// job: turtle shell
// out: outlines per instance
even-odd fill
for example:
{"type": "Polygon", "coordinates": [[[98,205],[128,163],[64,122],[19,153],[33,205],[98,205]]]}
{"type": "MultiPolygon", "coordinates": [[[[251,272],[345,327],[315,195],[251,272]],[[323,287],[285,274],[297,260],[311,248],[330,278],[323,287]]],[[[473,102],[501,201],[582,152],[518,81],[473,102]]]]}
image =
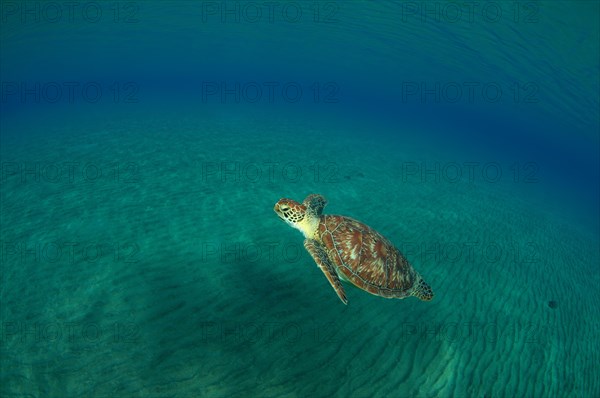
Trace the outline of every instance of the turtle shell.
{"type": "Polygon", "coordinates": [[[402,298],[410,295],[413,287],[421,278],[398,249],[387,239],[370,227],[358,221],[348,217],[332,215],[325,215],[320,217],[320,221],[316,239],[321,241],[327,252],[328,257],[336,266],[339,276],[346,279],[358,287],[375,295],[391,298],[402,298]]]}

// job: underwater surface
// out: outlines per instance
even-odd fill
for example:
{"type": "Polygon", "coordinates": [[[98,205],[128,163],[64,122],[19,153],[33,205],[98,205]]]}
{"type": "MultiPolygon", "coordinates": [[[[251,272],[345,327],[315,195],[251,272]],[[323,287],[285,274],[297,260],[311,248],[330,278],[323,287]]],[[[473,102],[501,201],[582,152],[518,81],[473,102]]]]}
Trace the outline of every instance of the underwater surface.
{"type": "Polygon", "coordinates": [[[600,397],[600,240],[599,3],[595,1],[418,2],[406,1],[203,1],[71,2],[3,1],[0,7],[0,397],[600,397]],[[304,236],[279,220],[272,207],[284,196],[300,202],[313,192],[328,199],[324,213],[350,216],[377,230],[395,244],[436,293],[432,301],[386,299],[345,284],[348,306],[342,303],[303,245],[304,236]]]}

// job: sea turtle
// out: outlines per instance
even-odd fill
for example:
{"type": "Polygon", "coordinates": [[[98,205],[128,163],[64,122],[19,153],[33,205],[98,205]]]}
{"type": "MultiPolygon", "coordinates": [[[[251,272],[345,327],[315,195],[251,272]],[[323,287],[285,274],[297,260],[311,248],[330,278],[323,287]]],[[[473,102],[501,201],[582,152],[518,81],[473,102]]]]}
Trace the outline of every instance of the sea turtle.
{"type": "Polygon", "coordinates": [[[280,218],[303,233],[305,237],[304,245],[345,305],[348,301],[340,279],[347,281],[372,294],[388,298],[404,298],[408,296],[415,296],[424,301],[433,299],[433,291],[417,271],[415,271],[402,254],[391,242],[376,231],[363,223],[348,217],[335,215],[323,215],[322,211],[328,202],[322,195],[312,194],[305,198],[302,204],[287,198],[280,199],[274,206],[274,210],[280,218]]]}

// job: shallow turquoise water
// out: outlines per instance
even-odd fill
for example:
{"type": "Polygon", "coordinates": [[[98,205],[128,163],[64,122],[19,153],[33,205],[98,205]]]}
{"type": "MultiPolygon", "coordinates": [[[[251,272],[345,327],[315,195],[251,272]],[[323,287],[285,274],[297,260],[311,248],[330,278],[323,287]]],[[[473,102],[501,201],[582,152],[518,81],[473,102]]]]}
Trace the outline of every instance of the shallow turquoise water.
{"type": "Polygon", "coordinates": [[[0,395],[9,397],[252,396],[428,397],[471,396],[591,397],[599,395],[600,298],[598,192],[598,37],[597,4],[585,2],[494,3],[504,17],[452,21],[452,3],[427,3],[446,7],[439,21],[424,20],[409,2],[286,3],[290,11],[299,3],[306,19],[249,22],[252,3],[228,3],[241,11],[239,23],[220,13],[221,3],[155,3],[120,3],[102,8],[105,18],[94,24],[84,17],[50,22],[40,2],[39,22],[3,9],[2,64],[0,286],[1,342],[0,395]],[[387,300],[347,286],[349,305],[344,307],[302,246],[302,236],[279,221],[271,208],[281,196],[301,200],[310,193],[321,193],[330,200],[325,212],[352,216],[379,230],[398,246],[436,292],[434,301],[387,300]],[[492,102],[476,94],[473,100],[451,101],[451,89],[472,84],[502,87],[502,101],[492,102]],[[50,101],[54,82],[64,89],[73,83],[101,88],[103,96],[94,103],[77,89],[71,102],[64,93],[56,103],[50,101]],[[252,89],[286,86],[304,90],[296,103],[279,90],[252,103],[252,89]],[[423,83],[430,89],[440,83],[439,102],[433,94],[409,94],[423,83]],[[240,93],[210,94],[224,82],[228,89],[240,83],[240,93]],[[535,99],[532,103],[514,100],[514,87],[535,99]]]}

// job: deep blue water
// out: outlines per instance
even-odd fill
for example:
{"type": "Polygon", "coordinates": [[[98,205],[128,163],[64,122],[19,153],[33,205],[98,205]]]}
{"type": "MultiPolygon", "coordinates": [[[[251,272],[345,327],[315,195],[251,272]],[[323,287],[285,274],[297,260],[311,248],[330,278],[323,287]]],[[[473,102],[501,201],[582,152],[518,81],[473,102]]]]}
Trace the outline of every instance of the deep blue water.
{"type": "Polygon", "coordinates": [[[248,2],[244,1],[56,2],[1,2],[0,28],[1,284],[1,396],[502,396],[598,396],[598,329],[600,202],[600,4],[595,1],[468,2],[350,1],[248,2]],[[282,196],[299,200],[317,190],[329,198],[332,213],[345,213],[371,224],[395,242],[492,242],[511,260],[491,261],[483,267],[464,258],[451,263],[416,252],[415,266],[439,293],[430,307],[415,300],[388,301],[349,287],[350,307],[342,307],[305,252],[290,261],[268,261],[206,256],[206,247],[293,242],[301,246],[302,237],[276,220],[271,207],[282,196]],[[53,241],[133,244],[141,253],[131,268],[109,255],[96,262],[63,259],[49,261],[43,245],[53,241]],[[424,325],[509,324],[491,344],[462,337],[443,339],[412,330],[421,321],[424,325]],[[95,328],[132,327],[133,346],[111,334],[81,340],[66,337],[69,323],[95,328]],[[252,326],[277,323],[311,338],[268,337],[248,338],[252,326]],[[100,169],[104,177],[94,184],[77,169],[71,179],[64,162],[100,169]],[[271,163],[303,170],[297,178],[268,168],[271,163]],[[533,261],[517,261],[514,248],[533,248],[533,261]],[[317,338],[332,324],[339,330],[334,339],[317,338]],[[63,333],[52,339],[44,328],[51,324],[63,333]],[[535,336],[532,340],[507,331],[510,327],[535,336]],[[135,184],[123,183],[123,174],[135,176],[135,184]],[[227,167],[241,167],[241,173],[228,174],[227,167]]]}

